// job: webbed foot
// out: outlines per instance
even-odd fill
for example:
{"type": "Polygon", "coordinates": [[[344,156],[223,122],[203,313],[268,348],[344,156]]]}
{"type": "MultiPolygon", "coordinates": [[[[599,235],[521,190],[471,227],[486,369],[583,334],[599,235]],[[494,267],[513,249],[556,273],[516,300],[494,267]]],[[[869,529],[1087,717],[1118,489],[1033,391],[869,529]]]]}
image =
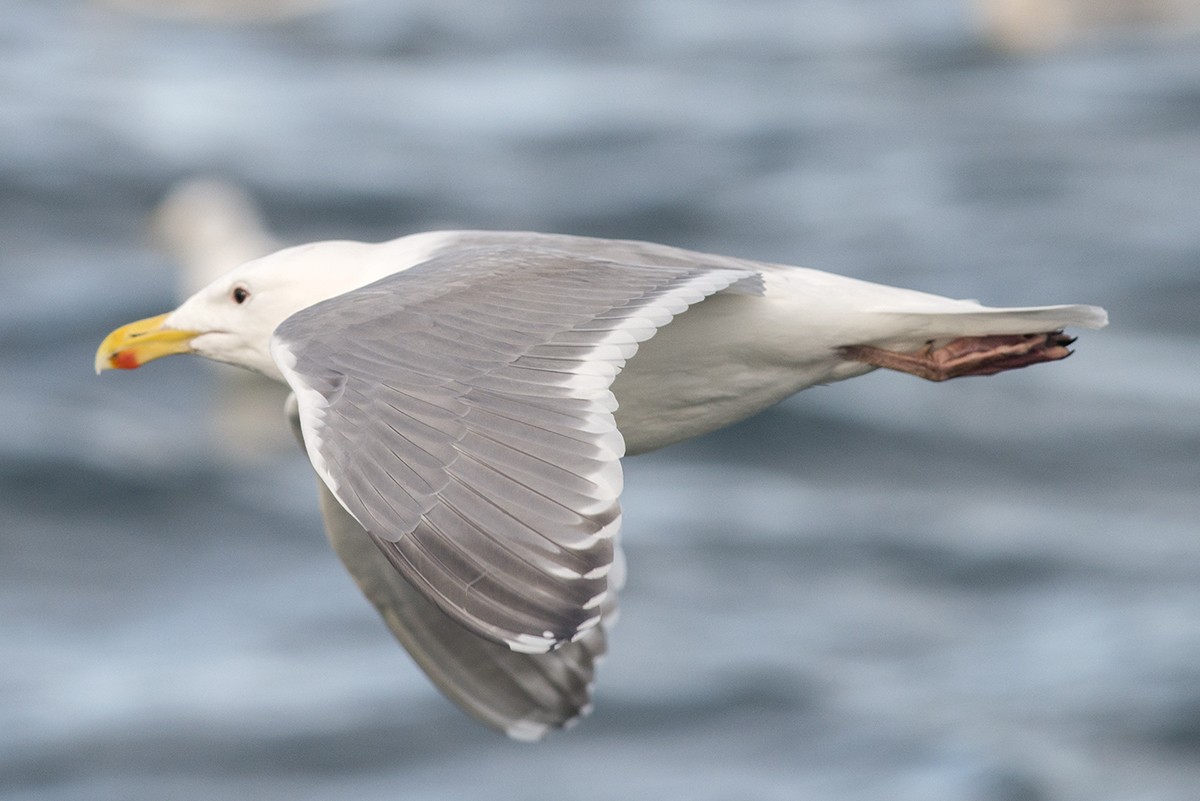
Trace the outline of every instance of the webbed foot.
{"type": "Polygon", "coordinates": [[[839,349],[844,358],[878,367],[909,373],[931,381],[942,381],[957,377],[989,375],[1038,363],[1061,360],[1073,353],[1066,347],[1075,340],[1059,331],[1021,335],[997,335],[961,337],[935,349],[932,342],[915,353],[906,353],[863,345],[848,346],[839,349]]]}

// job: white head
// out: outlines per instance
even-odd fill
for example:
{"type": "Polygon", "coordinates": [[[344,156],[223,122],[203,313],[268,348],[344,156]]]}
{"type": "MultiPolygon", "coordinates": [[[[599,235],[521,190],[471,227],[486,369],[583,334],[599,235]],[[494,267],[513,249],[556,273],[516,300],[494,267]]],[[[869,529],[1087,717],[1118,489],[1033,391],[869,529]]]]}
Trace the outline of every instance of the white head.
{"type": "Polygon", "coordinates": [[[194,353],[213,360],[241,366],[283,380],[269,353],[269,340],[275,328],[292,314],[315,303],[362,286],[396,269],[387,270],[374,256],[377,245],[345,241],[328,241],[289,248],[238,266],[191,296],[173,312],[128,324],[112,332],[99,347],[95,362],[97,372],[110,368],[135,368],[156,358],[177,353],[194,353]]]}

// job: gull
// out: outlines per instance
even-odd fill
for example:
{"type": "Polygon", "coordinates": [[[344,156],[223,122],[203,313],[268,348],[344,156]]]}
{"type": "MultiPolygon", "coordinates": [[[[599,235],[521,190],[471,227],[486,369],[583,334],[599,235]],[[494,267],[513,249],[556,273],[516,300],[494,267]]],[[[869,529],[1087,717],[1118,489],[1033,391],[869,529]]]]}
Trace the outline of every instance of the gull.
{"type": "Polygon", "coordinates": [[[573,722],[590,709],[594,673],[615,615],[625,567],[618,541],[623,457],[695,437],[748,417],[799,391],[887,368],[935,381],[997,373],[1069,356],[1065,327],[1101,328],[1108,321],[1104,309],[1080,305],[996,308],[803,268],[707,254],[650,243],[522,232],[438,231],[377,244],[334,240],[297,246],[242,264],[201,289],[172,312],[121,326],[106,337],[96,353],[95,369],[134,368],[169,354],[191,353],[253,370],[288,385],[287,415],[318,476],[319,501],[330,542],[357,583],[432,682],[470,714],[517,739],[533,740],[573,722]]]}

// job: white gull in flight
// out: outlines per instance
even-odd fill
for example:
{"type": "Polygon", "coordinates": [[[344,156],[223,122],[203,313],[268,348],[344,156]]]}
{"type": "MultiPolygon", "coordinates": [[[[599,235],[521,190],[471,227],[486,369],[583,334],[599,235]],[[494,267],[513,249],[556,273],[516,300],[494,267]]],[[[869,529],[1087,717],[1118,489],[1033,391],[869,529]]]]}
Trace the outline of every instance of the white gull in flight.
{"type": "Polygon", "coordinates": [[[933,380],[995,373],[1068,356],[1066,327],[1100,328],[1108,321],[1104,310],[1080,304],[1002,309],[805,269],[693,252],[656,244],[531,233],[459,231],[418,234],[379,244],[339,241],[301,245],[243,264],[203,288],[171,313],[125,325],[108,335],[97,352],[96,369],[133,368],[168,354],[192,353],[255,370],[290,386],[289,417],[315,469],[326,528],[334,548],[389,627],[439,688],[473,716],[520,739],[536,739],[588,711],[596,661],[605,651],[605,629],[614,617],[623,571],[619,545],[621,456],[662,447],[739,421],[801,390],[889,367],[933,380]]]}

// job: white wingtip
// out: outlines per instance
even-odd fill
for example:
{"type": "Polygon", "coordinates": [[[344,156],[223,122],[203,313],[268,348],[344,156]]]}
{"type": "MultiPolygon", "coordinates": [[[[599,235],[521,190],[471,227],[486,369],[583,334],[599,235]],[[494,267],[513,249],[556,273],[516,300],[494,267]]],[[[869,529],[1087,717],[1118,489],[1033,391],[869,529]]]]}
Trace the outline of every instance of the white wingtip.
{"type": "Polygon", "coordinates": [[[546,724],[523,719],[513,723],[505,729],[505,733],[512,739],[524,742],[536,742],[544,738],[551,728],[546,724]]]}

